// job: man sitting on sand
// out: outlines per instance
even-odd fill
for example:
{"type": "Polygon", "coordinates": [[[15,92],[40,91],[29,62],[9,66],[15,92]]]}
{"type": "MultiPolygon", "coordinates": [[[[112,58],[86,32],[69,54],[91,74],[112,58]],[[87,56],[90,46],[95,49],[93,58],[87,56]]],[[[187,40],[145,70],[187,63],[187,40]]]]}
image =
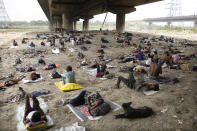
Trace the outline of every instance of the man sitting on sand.
{"type": "Polygon", "coordinates": [[[19,91],[21,91],[23,95],[24,97],[25,95],[25,111],[23,120],[24,124],[27,124],[28,123],[32,125],[36,124],[40,123],[39,124],[47,122],[46,116],[41,108],[40,109],[39,102],[36,97],[32,94],[27,93],[22,89],[24,88],[19,87],[19,91]],[[30,102],[30,98],[32,98],[33,102],[33,107],[31,107],[30,102]]]}
{"type": "Polygon", "coordinates": [[[67,69],[66,67],[67,72],[62,74],[61,75],[63,79],[63,84],[72,83],[76,83],[75,77],[75,73],[76,72],[72,71],[72,67],[71,66],[67,66],[67,69]]]}

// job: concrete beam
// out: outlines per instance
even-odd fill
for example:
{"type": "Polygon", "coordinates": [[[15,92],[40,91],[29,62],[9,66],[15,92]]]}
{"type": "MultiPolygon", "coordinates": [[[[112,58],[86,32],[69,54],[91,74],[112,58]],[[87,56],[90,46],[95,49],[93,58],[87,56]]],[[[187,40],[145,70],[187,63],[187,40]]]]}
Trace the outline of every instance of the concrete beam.
{"type": "Polygon", "coordinates": [[[49,22],[51,22],[50,12],[49,8],[49,4],[47,0],[37,0],[40,6],[44,12],[49,22]]]}
{"type": "Polygon", "coordinates": [[[197,28],[197,21],[195,21],[194,24],[194,28],[197,28]]]}
{"type": "Polygon", "coordinates": [[[66,12],[62,14],[62,27],[64,30],[70,32],[68,31],[73,31],[73,20],[70,14],[68,13],[70,12],[66,12]]]}
{"type": "Polygon", "coordinates": [[[123,33],[125,29],[125,14],[120,13],[116,15],[116,31],[120,33],[123,33]]]}
{"type": "Polygon", "coordinates": [[[121,14],[119,13],[125,14],[130,13],[136,11],[136,7],[135,9],[134,6],[121,6],[113,5],[109,5],[108,9],[107,10],[112,13],[117,14],[121,14]]]}

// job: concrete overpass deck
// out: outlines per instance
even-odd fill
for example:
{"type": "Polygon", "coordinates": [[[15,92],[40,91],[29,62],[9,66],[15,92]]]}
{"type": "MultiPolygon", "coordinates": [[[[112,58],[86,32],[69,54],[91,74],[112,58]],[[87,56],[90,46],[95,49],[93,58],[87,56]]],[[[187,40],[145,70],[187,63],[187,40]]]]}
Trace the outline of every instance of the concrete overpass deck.
{"type": "Polygon", "coordinates": [[[93,18],[94,15],[97,15],[102,13],[109,12],[113,13],[117,15],[116,22],[116,27],[117,31],[122,32],[124,31],[125,23],[125,14],[136,11],[135,7],[141,5],[159,1],[162,1],[160,0],[38,0],[39,3],[50,23],[52,28],[62,28],[66,31],[71,31],[76,29],[76,22],[80,19],[84,19],[83,26],[83,30],[86,31],[88,30],[89,19],[93,18]]]}

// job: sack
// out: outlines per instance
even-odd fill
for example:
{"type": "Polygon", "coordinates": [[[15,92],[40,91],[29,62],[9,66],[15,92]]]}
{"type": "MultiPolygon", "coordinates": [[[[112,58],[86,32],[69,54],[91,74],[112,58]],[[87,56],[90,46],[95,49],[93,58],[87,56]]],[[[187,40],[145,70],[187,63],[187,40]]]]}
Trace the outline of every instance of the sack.
{"type": "Polygon", "coordinates": [[[90,111],[90,114],[93,116],[103,116],[108,113],[111,109],[111,107],[108,103],[104,102],[103,103],[94,109],[90,111]]]}
{"type": "Polygon", "coordinates": [[[193,65],[191,64],[184,64],[180,65],[181,70],[186,71],[192,71],[193,69],[193,65]]]}

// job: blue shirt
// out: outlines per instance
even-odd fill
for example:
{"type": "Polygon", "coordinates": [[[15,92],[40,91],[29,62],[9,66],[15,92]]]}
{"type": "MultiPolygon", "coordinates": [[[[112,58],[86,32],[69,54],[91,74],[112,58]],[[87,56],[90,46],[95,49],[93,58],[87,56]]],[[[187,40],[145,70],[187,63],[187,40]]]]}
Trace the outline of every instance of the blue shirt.
{"type": "Polygon", "coordinates": [[[63,77],[63,78],[65,82],[65,84],[70,83],[76,83],[75,76],[75,72],[71,71],[69,72],[67,72],[60,75],[63,77]]]}

